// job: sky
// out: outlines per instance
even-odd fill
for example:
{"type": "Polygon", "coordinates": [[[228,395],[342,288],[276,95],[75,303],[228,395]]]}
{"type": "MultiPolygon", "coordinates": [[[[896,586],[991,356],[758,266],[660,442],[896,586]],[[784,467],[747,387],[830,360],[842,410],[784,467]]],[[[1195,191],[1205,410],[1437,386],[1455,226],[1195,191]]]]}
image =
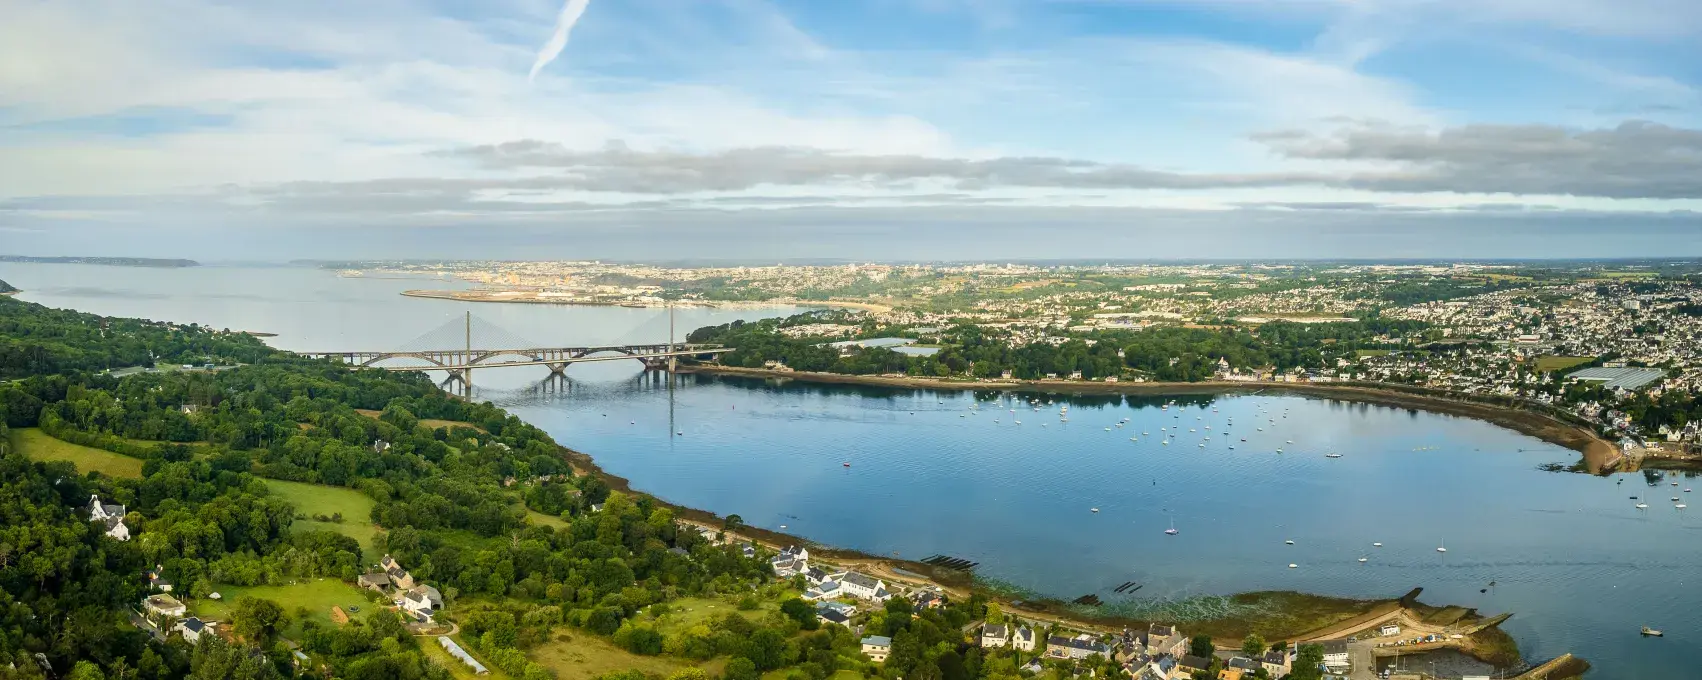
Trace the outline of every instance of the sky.
{"type": "Polygon", "coordinates": [[[1702,3],[1695,0],[831,0],[299,0],[291,2],[0,0],[0,253],[262,259],[372,257],[856,259],[1442,257],[1702,256],[1702,3]]]}

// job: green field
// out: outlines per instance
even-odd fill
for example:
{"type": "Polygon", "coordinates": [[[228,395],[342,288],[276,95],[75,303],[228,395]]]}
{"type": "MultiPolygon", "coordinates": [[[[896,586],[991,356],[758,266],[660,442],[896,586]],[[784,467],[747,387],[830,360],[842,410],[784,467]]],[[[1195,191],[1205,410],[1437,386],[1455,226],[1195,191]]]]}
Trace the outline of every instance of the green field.
{"type": "Polygon", "coordinates": [[[1542,372],[1558,371],[1594,361],[1596,357],[1578,357],[1545,355],[1538,357],[1535,361],[1535,370],[1542,372]]]}
{"type": "Polygon", "coordinates": [[[778,610],[778,601],[771,599],[764,599],[756,610],[739,611],[735,604],[718,599],[700,598],[681,598],[666,603],[668,612],[657,620],[658,629],[665,634],[672,634],[687,630],[694,626],[729,612],[735,612],[754,622],[758,621],[769,613],[778,610]]]}
{"type": "Polygon", "coordinates": [[[297,608],[304,607],[309,610],[311,619],[325,625],[333,625],[330,616],[331,606],[342,606],[346,613],[350,606],[358,606],[362,611],[348,614],[353,619],[365,618],[382,605],[368,602],[366,591],[334,578],[314,578],[291,585],[246,587],[222,585],[216,587],[223,599],[219,600],[204,598],[194,601],[191,611],[198,617],[220,621],[229,621],[237,600],[244,596],[270,600],[280,605],[291,620],[289,635],[299,632],[299,620],[294,619],[297,608]]]}
{"type": "Polygon", "coordinates": [[[23,428],[10,430],[11,445],[31,459],[42,461],[68,461],[74,463],[80,472],[96,471],[117,478],[140,478],[142,474],[143,460],[71,443],[56,439],[35,428],[23,428]]]}
{"type": "Polygon", "coordinates": [[[360,541],[364,551],[363,562],[377,562],[379,551],[377,540],[379,529],[371,522],[371,512],[375,501],[359,492],[348,488],[275,480],[265,480],[272,491],[295,505],[298,514],[303,514],[310,518],[316,515],[330,516],[337,513],[342,515],[342,523],[324,522],[310,519],[294,521],[293,528],[300,530],[332,530],[360,541]]]}
{"type": "Polygon", "coordinates": [[[555,528],[566,528],[570,526],[570,523],[556,516],[548,515],[535,511],[529,510],[527,512],[528,521],[533,524],[555,528]]]}
{"type": "MultiPolygon", "coordinates": [[[[664,677],[693,664],[674,658],[635,655],[589,633],[575,630],[560,633],[550,642],[531,649],[528,654],[529,658],[553,672],[559,680],[589,680],[613,671],[635,669],[650,675],[664,677]]],[[[717,659],[698,665],[713,677],[720,675],[726,659],[717,659]]]]}
{"type": "Polygon", "coordinates": [[[1390,350],[1364,349],[1356,350],[1356,355],[1361,358],[1372,357],[1380,357],[1390,355],[1390,350]]]}

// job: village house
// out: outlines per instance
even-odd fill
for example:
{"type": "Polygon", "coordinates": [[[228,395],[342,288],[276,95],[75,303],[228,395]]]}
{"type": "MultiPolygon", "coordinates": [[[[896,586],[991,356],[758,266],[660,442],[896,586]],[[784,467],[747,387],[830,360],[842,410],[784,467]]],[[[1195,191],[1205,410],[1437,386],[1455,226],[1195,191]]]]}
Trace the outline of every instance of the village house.
{"type": "Polygon", "coordinates": [[[803,574],[809,571],[809,555],[807,549],[788,547],[770,560],[772,570],[778,577],[789,578],[794,575],[803,574]]]}
{"type": "Polygon", "coordinates": [[[155,569],[151,570],[147,572],[150,588],[162,592],[169,593],[173,590],[174,584],[169,580],[163,577],[160,566],[156,565],[155,569]]]}
{"type": "Polygon", "coordinates": [[[850,617],[842,612],[834,609],[821,608],[817,610],[817,617],[823,623],[831,623],[849,627],[850,617]]]}
{"type": "Polygon", "coordinates": [[[1345,640],[1330,640],[1320,643],[1324,651],[1323,662],[1326,667],[1333,669],[1339,668],[1344,669],[1350,667],[1348,644],[1345,640]]]}
{"type": "Polygon", "coordinates": [[[1211,664],[1211,659],[1189,655],[1185,655],[1179,659],[1176,668],[1184,676],[1191,676],[1197,673],[1203,673],[1209,671],[1211,664]]]}
{"type": "Polygon", "coordinates": [[[891,652],[892,638],[884,636],[868,636],[861,640],[861,652],[876,662],[883,662],[891,652]]]}
{"type": "Polygon", "coordinates": [[[162,617],[181,618],[185,616],[187,610],[185,605],[168,594],[151,595],[143,600],[143,608],[144,612],[150,620],[156,620],[162,617]]]}
{"type": "Polygon", "coordinates": [[[1051,658],[1080,660],[1088,658],[1096,654],[1105,657],[1110,657],[1110,647],[1096,641],[1090,636],[1083,635],[1075,638],[1067,638],[1058,636],[1048,637],[1046,655],[1051,658]]]}
{"type": "Polygon", "coordinates": [[[1025,625],[1017,629],[1012,639],[1012,647],[1017,650],[1027,652],[1033,652],[1036,647],[1036,637],[1034,631],[1025,625]]]}
{"type": "Polygon", "coordinates": [[[371,590],[382,593],[387,591],[390,587],[391,583],[389,574],[383,571],[375,571],[366,573],[357,578],[357,585],[362,588],[371,590]]]}
{"type": "Polygon", "coordinates": [[[1160,624],[1152,624],[1147,632],[1143,645],[1148,654],[1154,656],[1166,655],[1174,657],[1181,657],[1187,644],[1187,639],[1175,626],[1160,624]]]}
{"type": "Polygon", "coordinates": [[[1281,677],[1290,673],[1293,656],[1292,651],[1288,648],[1269,650],[1261,657],[1260,662],[1272,677],[1281,677]]]}
{"type": "Polygon", "coordinates": [[[823,581],[807,590],[803,595],[803,599],[811,601],[831,600],[844,594],[838,581],[829,579],[823,581]]]}
{"type": "Polygon", "coordinates": [[[393,587],[398,590],[406,590],[414,588],[417,584],[411,575],[387,553],[381,560],[380,565],[387,575],[393,587]]]}
{"type": "Polygon", "coordinates": [[[203,633],[211,633],[216,634],[214,629],[215,623],[204,621],[196,617],[190,617],[182,620],[177,624],[176,629],[186,641],[193,645],[198,642],[203,633]]]}
{"type": "Polygon", "coordinates": [[[442,596],[436,588],[428,585],[421,585],[410,589],[394,602],[404,610],[428,621],[434,613],[443,607],[442,596]]]}
{"type": "Polygon", "coordinates": [[[939,593],[931,590],[923,590],[915,595],[915,607],[916,611],[920,612],[927,609],[934,609],[945,605],[945,598],[939,593]]]}
{"type": "Polygon", "coordinates": [[[1009,645],[1009,632],[1007,626],[1000,624],[985,624],[982,629],[980,640],[980,645],[984,648],[1000,648],[1009,645]]]}
{"type": "Polygon", "coordinates": [[[88,509],[90,522],[100,522],[104,528],[106,535],[120,541],[127,541],[130,536],[129,530],[123,523],[123,518],[126,513],[126,507],[122,505],[102,503],[97,495],[91,495],[88,509]]]}
{"type": "Polygon", "coordinates": [[[869,601],[884,602],[892,597],[883,581],[858,572],[849,572],[840,581],[842,591],[850,596],[869,601]]]}

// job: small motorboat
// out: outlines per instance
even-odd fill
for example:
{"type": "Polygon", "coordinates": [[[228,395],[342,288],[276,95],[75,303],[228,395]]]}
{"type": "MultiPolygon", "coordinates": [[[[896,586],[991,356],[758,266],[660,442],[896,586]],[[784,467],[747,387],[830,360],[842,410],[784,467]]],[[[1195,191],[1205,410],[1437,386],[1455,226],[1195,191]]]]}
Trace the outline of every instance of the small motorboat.
{"type": "Polygon", "coordinates": [[[1293,545],[1296,543],[1292,540],[1285,540],[1285,544],[1288,545],[1293,545]]]}
{"type": "Polygon", "coordinates": [[[1639,503],[1634,506],[1638,509],[1645,509],[1649,506],[1645,503],[1639,503]]]}
{"type": "Polygon", "coordinates": [[[1684,503],[1678,503],[1674,505],[1675,509],[1686,509],[1688,506],[1684,503]]]}
{"type": "Polygon", "coordinates": [[[1341,458],[1342,456],[1341,454],[1332,452],[1325,455],[1326,458],[1341,458]]]}
{"type": "Polygon", "coordinates": [[[845,462],[841,465],[846,468],[847,468],[851,467],[851,463],[849,462],[845,462]]]}
{"type": "Polygon", "coordinates": [[[1375,542],[1374,541],[1373,546],[1379,548],[1384,546],[1381,542],[1375,542]]]}
{"type": "Polygon", "coordinates": [[[1094,507],[1089,510],[1093,513],[1098,513],[1100,512],[1099,508],[1095,507],[1094,507]]]}
{"type": "Polygon", "coordinates": [[[1366,563],[1368,562],[1368,558],[1364,557],[1362,557],[1357,560],[1360,563],[1366,563]]]}
{"type": "Polygon", "coordinates": [[[1664,633],[1660,630],[1651,628],[1647,626],[1643,626],[1640,631],[1641,635],[1651,637],[1663,637],[1664,633]]]}
{"type": "Polygon", "coordinates": [[[1287,568],[1294,569],[1298,567],[1298,565],[1294,563],[1290,563],[1287,568]]]}

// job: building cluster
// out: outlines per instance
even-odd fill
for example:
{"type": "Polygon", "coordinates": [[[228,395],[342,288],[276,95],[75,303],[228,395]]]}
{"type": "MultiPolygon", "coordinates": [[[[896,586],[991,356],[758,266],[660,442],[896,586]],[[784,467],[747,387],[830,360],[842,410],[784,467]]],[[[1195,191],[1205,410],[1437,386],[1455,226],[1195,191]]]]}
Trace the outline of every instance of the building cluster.
{"type": "Polygon", "coordinates": [[[375,568],[357,578],[357,586],[390,596],[397,609],[420,623],[432,623],[434,615],[444,606],[442,594],[432,585],[420,583],[390,555],[386,554],[375,568]]]}

